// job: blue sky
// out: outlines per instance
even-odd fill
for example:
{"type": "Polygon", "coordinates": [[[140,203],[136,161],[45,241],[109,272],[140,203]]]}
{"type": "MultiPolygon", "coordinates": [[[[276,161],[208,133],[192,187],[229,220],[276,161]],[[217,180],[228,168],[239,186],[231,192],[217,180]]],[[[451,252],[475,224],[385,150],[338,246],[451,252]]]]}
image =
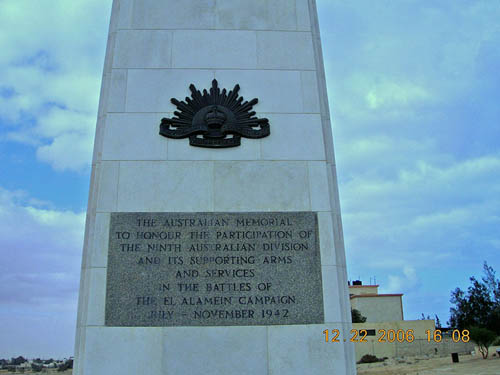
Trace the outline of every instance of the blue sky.
{"type": "MultiPolygon", "coordinates": [[[[500,149],[500,104],[500,27],[500,2],[488,0],[392,1],[318,0],[318,5],[336,153],[349,279],[361,278],[367,284],[374,275],[382,293],[403,293],[405,319],[418,319],[422,313],[439,316],[442,322],[448,320],[450,291],[456,287],[467,288],[470,275],[481,276],[484,260],[500,274],[500,149]]],[[[0,190],[0,267],[0,359],[15,355],[63,357],[73,355],[76,308],[92,148],[111,0],[4,0],[0,2],[0,190]]]]}

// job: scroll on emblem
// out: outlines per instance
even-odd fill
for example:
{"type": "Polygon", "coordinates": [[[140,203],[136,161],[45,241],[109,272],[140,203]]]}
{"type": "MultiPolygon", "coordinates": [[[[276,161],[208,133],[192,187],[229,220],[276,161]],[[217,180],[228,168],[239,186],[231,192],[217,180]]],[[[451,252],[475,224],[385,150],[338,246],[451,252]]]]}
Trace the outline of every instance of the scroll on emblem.
{"type": "Polygon", "coordinates": [[[258,98],[243,102],[243,98],[238,93],[241,87],[237,84],[232,90],[227,93],[226,89],[220,90],[217,80],[213,79],[211,91],[203,90],[203,95],[192,83],[190,86],[191,98],[187,97],[182,102],[172,97],[171,101],[179,111],[175,111],[173,118],[163,118],[161,121],[159,134],[168,138],[179,139],[188,137],[192,146],[212,148],[223,148],[240,146],[241,137],[256,139],[265,137],[270,134],[269,119],[255,117],[256,112],[252,111],[254,105],[258,103],[258,98]]]}

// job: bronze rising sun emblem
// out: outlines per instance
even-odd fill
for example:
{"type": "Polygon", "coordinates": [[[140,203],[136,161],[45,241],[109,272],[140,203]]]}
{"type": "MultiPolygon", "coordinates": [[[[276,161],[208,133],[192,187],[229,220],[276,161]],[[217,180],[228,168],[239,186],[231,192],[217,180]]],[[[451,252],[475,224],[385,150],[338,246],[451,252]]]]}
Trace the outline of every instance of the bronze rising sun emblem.
{"type": "Polygon", "coordinates": [[[170,138],[179,139],[189,137],[191,146],[214,148],[236,147],[240,145],[241,137],[256,139],[265,137],[270,134],[269,119],[254,117],[256,112],[251,111],[254,105],[258,103],[258,98],[243,102],[244,98],[238,95],[240,88],[238,84],[227,94],[226,89],[220,90],[217,80],[213,79],[211,91],[203,90],[203,95],[192,83],[190,86],[191,98],[187,97],[182,102],[172,97],[171,102],[180,110],[174,112],[175,118],[162,118],[160,126],[160,135],[170,138]]]}

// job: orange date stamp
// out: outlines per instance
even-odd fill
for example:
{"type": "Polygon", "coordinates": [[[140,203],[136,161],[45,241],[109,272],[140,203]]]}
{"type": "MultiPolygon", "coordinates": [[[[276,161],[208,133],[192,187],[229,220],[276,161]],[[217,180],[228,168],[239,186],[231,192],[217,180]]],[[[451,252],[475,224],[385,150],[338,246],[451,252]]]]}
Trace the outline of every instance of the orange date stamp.
{"type": "MultiPolygon", "coordinates": [[[[329,330],[325,329],[323,333],[326,342],[351,342],[358,343],[369,342],[366,336],[375,336],[376,341],[383,343],[393,343],[395,342],[404,343],[402,342],[411,343],[415,341],[415,334],[413,329],[404,330],[400,329],[396,330],[392,329],[379,329],[376,335],[375,330],[359,329],[351,329],[349,338],[342,338],[340,330],[336,329],[329,330]]],[[[468,330],[460,330],[456,329],[451,332],[451,340],[456,343],[461,342],[465,343],[470,341],[470,334],[468,330]]],[[[420,338],[420,340],[424,340],[440,343],[443,339],[443,334],[441,330],[438,329],[434,330],[426,330],[424,337],[420,338]]]]}

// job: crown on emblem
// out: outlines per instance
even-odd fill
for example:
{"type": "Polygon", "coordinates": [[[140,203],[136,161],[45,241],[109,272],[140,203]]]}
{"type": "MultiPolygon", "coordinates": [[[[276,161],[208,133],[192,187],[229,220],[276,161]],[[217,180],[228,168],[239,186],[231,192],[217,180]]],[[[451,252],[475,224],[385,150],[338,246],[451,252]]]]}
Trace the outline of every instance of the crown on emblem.
{"type": "Polygon", "coordinates": [[[216,79],[214,79],[209,94],[205,88],[202,94],[192,83],[190,86],[191,98],[187,97],[182,102],[172,97],[171,102],[180,110],[174,112],[175,117],[162,119],[160,125],[160,135],[170,138],[177,139],[189,137],[191,146],[215,148],[235,147],[240,145],[242,137],[254,139],[266,137],[270,134],[269,120],[265,118],[260,119],[254,116],[256,112],[251,111],[254,105],[258,103],[258,98],[243,102],[243,98],[238,95],[240,88],[238,84],[227,94],[226,89],[220,90],[216,79]]]}
{"type": "Polygon", "coordinates": [[[209,128],[220,128],[225,121],[226,121],[226,117],[223,112],[219,111],[217,107],[217,105],[216,105],[212,107],[212,108],[207,114],[205,117],[205,120],[208,125],[209,128]]]}

